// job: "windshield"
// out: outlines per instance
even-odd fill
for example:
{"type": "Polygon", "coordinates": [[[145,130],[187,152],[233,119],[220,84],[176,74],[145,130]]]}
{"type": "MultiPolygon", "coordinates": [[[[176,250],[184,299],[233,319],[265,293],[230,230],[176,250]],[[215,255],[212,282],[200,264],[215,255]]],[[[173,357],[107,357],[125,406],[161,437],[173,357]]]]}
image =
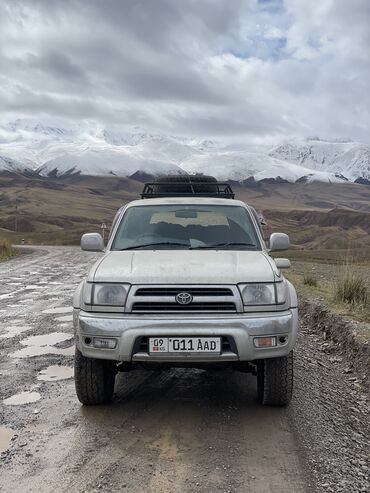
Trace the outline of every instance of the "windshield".
{"type": "Polygon", "coordinates": [[[126,211],[119,226],[112,245],[112,250],[149,249],[213,249],[250,250],[260,250],[261,246],[254,226],[247,210],[241,206],[195,205],[183,205],[172,205],[132,206],[126,211]]]}

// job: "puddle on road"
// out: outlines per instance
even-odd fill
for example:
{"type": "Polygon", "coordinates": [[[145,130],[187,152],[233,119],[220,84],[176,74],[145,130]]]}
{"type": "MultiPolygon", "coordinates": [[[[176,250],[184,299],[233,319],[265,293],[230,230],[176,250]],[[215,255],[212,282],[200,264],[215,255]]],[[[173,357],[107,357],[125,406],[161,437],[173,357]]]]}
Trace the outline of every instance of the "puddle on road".
{"type": "Polygon", "coordinates": [[[7,450],[11,443],[11,441],[14,435],[14,433],[12,429],[0,426],[0,454],[6,450],[7,450]]]}
{"type": "Polygon", "coordinates": [[[55,355],[72,356],[74,355],[74,347],[63,348],[58,348],[51,346],[44,346],[42,347],[27,347],[14,352],[14,353],[10,354],[10,357],[17,358],[25,358],[46,355],[51,354],[55,355]]]}
{"type": "Polygon", "coordinates": [[[14,292],[8,293],[0,295],[0,300],[10,298],[14,296],[18,291],[16,291],[14,292]]]}
{"type": "Polygon", "coordinates": [[[49,354],[69,356],[74,355],[74,346],[66,348],[59,348],[54,346],[56,344],[73,339],[73,334],[67,333],[55,332],[50,334],[31,336],[19,342],[25,347],[10,354],[11,357],[16,358],[24,358],[49,354]]]}
{"type": "Polygon", "coordinates": [[[35,347],[36,346],[40,347],[47,346],[52,346],[56,344],[73,338],[73,335],[69,333],[55,332],[47,334],[31,336],[19,342],[25,346],[31,346],[35,347]]]}
{"type": "Polygon", "coordinates": [[[69,323],[61,323],[59,327],[57,327],[61,330],[69,330],[71,328],[71,324],[69,323]]]}
{"type": "Polygon", "coordinates": [[[34,300],[35,293],[31,291],[28,293],[23,292],[22,294],[22,298],[23,300],[27,300],[29,302],[33,302],[34,300]]]}
{"type": "Polygon", "coordinates": [[[26,391],[18,394],[16,394],[8,398],[3,400],[3,404],[12,406],[15,405],[23,405],[25,404],[37,402],[41,397],[41,395],[37,392],[26,391]]]}
{"type": "Polygon", "coordinates": [[[73,307],[71,306],[67,306],[69,307],[59,307],[43,310],[42,314],[43,313],[48,314],[55,314],[70,313],[73,311],[73,307]]]}
{"type": "Polygon", "coordinates": [[[14,337],[24,332],[32,329],[32,327],[28,326],[10,326],[6,328],[6,332],[4,334],[0,334],[0,339],[6,339],[14,337]]]}
{"type": "Polygon", "coordinates": [[[67,316],[56,317],[55,320],[61,322],[72,322],[73,320],[73,315],[65,315],[67,316]]]}
{"type": "Polygon", "coordinates": [[[43,370],[40,371],[37,377],[37,380],[46,381],[55,381],[73,378],[74,374],[74,369],[71,367],[62,366],[56,365],[52,365],[43,370]]]}

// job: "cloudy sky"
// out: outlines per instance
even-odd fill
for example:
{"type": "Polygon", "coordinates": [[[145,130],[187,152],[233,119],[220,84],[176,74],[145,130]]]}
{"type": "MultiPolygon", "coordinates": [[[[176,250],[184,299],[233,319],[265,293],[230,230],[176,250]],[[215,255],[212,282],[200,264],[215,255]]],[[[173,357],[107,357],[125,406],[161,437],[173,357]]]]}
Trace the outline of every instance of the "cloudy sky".
{"type": "Polygon", "coordinates": [[[370,143],[370,0],[42,0],[0,0],[0,119],[5,120],[27,117],[43,120],[72,122],[91,121],[109,127],[138,125],[153,131],[196,136],[246,140],[257,143],[288,136],[334,138],[344,137],[370,143]]]}

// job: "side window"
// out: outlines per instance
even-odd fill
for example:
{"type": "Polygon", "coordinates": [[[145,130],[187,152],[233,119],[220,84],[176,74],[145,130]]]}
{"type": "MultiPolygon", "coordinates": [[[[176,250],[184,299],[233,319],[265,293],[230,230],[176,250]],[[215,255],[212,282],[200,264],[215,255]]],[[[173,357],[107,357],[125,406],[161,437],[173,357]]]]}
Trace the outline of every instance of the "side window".
{"type": "Polygon", "coordinates": [[[252,213],[258,225],[258,227],[263,238],[263,231],[261,221],[258,215],[256,210],[252,207],[250,207],[252,213]]]}

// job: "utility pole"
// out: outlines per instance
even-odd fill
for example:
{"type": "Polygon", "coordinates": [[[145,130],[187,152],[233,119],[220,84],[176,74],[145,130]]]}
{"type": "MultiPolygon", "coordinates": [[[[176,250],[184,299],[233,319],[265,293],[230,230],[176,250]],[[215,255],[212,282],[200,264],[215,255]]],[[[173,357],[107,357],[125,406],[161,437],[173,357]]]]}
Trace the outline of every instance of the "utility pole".
{"type": "Polygon", "coordinates": [[[18,206],[16,201],[15,208],[15,214],[14,227],[14,231],[17,232],[17,228],[18,224],[17,225],[18,213],[18,206]]]}

